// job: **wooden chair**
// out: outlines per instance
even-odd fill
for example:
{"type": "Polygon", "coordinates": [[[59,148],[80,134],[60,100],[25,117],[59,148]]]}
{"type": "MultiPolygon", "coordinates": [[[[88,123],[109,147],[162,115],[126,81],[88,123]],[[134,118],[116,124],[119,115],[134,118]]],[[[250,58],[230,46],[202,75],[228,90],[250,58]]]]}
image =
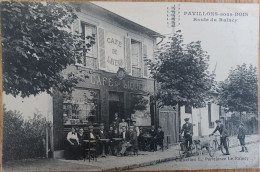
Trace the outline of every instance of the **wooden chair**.
{"type": "Polygon", "coordinates": [[[85,149],[85,153],[84,160],[85,162],[85,159],[89,159],[89,163],[92,158],[94,162],[94,160],[97,161],[98,151],[97,152],[97,147],[98,143],[97,145],[97,140],[88,140],[86,143],[85,149]]]}

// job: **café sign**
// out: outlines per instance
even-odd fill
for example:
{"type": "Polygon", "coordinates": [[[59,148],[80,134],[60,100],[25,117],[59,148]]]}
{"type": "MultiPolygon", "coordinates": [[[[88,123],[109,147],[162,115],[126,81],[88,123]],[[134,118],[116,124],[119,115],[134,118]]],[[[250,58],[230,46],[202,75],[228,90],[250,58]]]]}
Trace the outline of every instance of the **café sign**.
{"type": "Polygon", "coordinates": [[[106,63],[107,71],[115,73],[118,71],[119,67],[123,68],[125,67],[124,54],[124,37],[108,32],[106,35],[105,45],[106,49],[106,63]]]}

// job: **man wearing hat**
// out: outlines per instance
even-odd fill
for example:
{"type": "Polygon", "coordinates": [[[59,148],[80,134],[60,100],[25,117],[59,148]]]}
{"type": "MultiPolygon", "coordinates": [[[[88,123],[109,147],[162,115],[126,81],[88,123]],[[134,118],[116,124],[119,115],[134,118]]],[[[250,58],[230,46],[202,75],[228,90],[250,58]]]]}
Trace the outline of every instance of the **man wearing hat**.
{"type": "Polygon", "coordinates": [[[211,136],[217,131],[219,131],[220,135],[220,145],[223,145],[226,150],[226,153],[223,155],[230,155],[227,144],[226,138],[228,137],[228,133],[226,129],[222,123],[221,125],[221,120],[217,120],[215,121],[217,125],[217,126],[215,130],[209,135],[211,136]]]}
{"type": "Polygon", "coordinates": [[[247,147],[245,145],[245,139],[246,129],[244,128],[244,124],[241,122],[239,126],[238,135],[237,139],[238,138],[239,139],[242,149],[240,152],[248,152],[247,147]]]}
{"type": "Polygon", "coordinates": [[[88,140],[92,140],[96,139],[96,137],[93,132],[93,127],[91,124],[89,127],[89,130],[87,134],[86,133],[86,137],[88,140]]]}
{"type": "Polygon", "coordinates": [[[184,137],[185,143],[184,141],[185,146],[187,149],[188,150],[189,150],[192,143],[193,129],[193,124],[189,122],[189,118],[185,118],[185,120],[184,118],[185,124],[183,124],[180,134],[181,136],[184,131],[184,137]]]}

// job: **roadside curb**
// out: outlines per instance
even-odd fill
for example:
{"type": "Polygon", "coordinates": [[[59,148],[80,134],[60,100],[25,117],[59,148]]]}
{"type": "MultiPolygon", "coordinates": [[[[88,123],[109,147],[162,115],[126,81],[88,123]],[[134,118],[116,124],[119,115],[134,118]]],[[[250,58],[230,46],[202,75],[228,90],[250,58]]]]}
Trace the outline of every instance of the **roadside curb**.
{"type": "MultiPolygon", "coordinates": [[[[140,167],[143,167],[157,164],[171,161],[179,159],[178,156],[173,156],[175,157],[160,158],[162,159],[154,160],[150,161],[137,164],[126,165],[126,166],[110,168],[106,169],[102,169],[102,171],[124,171],[140,167]]],[[[249,142],[246,142],[246,144],[251,144],[259,142],[260,141],[253,141],[249,142]]],[[[241,145],[239,144],[233,144],[235,145],[231,145],[230,148],[236,147],[241,145]]]]}
{"type": "Polygon", "coordinates": [[[124,171],[140,167],[150,166],[151,165],[155,165],[161,163],[170,161],[178,159],[178,157],[176,156],[172,157],[169,157],[156,160],[148,161],[150,162],[145,162],[137,164],[133,164],[121,167],[117,167],[108,169],[102,169],[102,171],[124,171]]]}

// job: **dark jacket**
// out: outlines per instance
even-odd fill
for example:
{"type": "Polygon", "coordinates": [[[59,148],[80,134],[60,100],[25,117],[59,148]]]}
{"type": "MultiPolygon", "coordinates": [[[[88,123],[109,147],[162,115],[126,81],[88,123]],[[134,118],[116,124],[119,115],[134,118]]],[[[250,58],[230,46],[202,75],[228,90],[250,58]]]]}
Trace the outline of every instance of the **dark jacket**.
{"type": "Polygon", "coordinates": [[[106,139],[107,138],[107,134],[103,129],[103,133],[99,130],[97,134],[97,135],[99,138],[100,139],[106,139]]]}
{"type": "Polygon", "coordinates": [[[239,127],[238,133],[238,137],[236,138],[240,139],[244,139],[245,138],[246,130],[244,127],[239,127]]]}
{"type": "Polygon", "coordinates": [[[193,124],[190,123],[186,124],[187,123],[183,124],[181,131],[181,135],[184,131],[184,136],[190,135],[191,137],[193,134],[193,124]]]}
{"type": "Polygon", "coordinates": [[[157,134],[156,131],[157,130],[150,130],[149,133],[151,136],[155,138],[157,134]]]}
{"type": "Polygon", "coordinates": [[[77,132],[77,136],[79,140],[79,142],[82,146],[83,143],[84,142],[82,141],[86,139],[85,134],[84,132],[83,135],[81,135],[78,133],[77,132]]]}
{"type": "Polygon", "coordinates": [[[228,132],[226,128],[225,128],[223,124],[220,124],[220,126],[217,126],[215,130],[214,129],[213,134],[217,131],[219,131],[220,135],[222,135],[222,137],[228,137],[228,132]]]}
{"type": "Polygon", "coordinates": [[[164,139],[164,132],[162,131],[158,132],[157,131],[157,136],[156,136],[159,141],[163,141],[164,139]]]}
{"type": "Polygon", "coordinates": [[[113,131],[109,130],[107,133],[107,138],[111,140],[111,139],[115,137],[114,135],[114,131],[112,130],[113,131]]]}

